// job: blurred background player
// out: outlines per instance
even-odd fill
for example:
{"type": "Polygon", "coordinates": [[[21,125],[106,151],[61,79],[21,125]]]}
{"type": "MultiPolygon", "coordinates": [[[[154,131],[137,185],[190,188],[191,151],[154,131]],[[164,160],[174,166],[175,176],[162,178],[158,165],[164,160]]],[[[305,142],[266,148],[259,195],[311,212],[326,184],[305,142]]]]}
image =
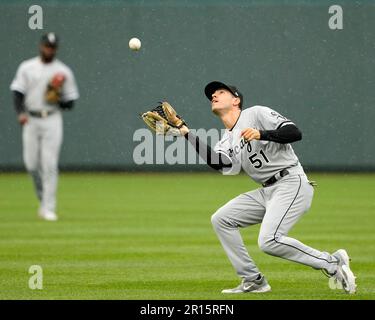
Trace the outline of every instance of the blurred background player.
{"type": "Polygon", "coordinates": [[[74,75],[70,68],[55,57],[58,49],[59,40],[55,33],[47,33],[40,39],[39,56],[24,61],[20,64],[10,87],[14,96],[14,106],[18,116],[18,122],[22,125],[23,157],[26,168],[32,177],[37,196],[40,203],[38,214],[41,218],[50,221],[57,221],[56,206],[56,195],[58,179],[58,159],[63,136],[62,110],[69,110],[73,108],[74,100],[80,98],[74,75]]]}

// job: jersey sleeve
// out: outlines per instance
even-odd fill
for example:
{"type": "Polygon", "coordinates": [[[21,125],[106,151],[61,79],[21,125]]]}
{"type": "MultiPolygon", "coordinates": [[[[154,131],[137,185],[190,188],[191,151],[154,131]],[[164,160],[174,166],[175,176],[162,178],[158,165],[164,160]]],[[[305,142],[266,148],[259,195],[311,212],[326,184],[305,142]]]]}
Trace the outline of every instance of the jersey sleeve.
{"type": "Polygon", "coordinates": [[[12,91],[16,91],[20,92],[24,94],[26,93],[27,85],[27,77],[25,67],[23,63],[18,67],[18,68],[15,76],[10,86],[10,90],[12,91]]]}
{"type": "Polygon", "coordinates": [[[226,167],[222,168],[222,170],[221,171],[223,175],[236,175],[240,173],[241,171],[241,162],[235,157],[234,157],[232,149],[227,142],[226,137],[222,137],[224,138],[218,142],[217,143],[214,148],[214,151],[219,154],[222,154],[226,156],[226,158],[230,160],[231,166],[226,167]]]}
{"type": "Polygon", "coordinates": [[[264,130],[276,130],[284,126],[285,125],[291,125],[289,124],[295,125],[291,120],[287,118],[275,111],[270,108],[266,107],[259,107],[257,111],[257,117],[259,128],[257,129],[264,130]]]}
{"type": "Polygon", "coordinates": [[[62,101],[67,102],[65,101],[77,100],[79,97],[79,93],[75,78],[73,72],[69,69],[67,69],[66,76],[66,80],[63,87],[62,94],[62,101]]]}
{"type": "Polygon", "coordinates": [[[221,141],[218,141],[214,147],[214,150],[216,153],[220,153],[226,155],[229,159],[230,157],[224,146],[221,141]]]}

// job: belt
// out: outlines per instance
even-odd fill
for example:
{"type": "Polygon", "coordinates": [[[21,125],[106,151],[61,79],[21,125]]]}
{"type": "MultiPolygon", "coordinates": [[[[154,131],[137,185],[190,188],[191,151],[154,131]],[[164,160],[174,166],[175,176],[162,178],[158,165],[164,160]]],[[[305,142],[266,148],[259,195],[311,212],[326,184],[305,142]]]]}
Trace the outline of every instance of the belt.
{"type": "Polygon", "coordinates": [[[279,180],[283,177],[289,174],[289,171],[286,169],[284,169],[282,170],[273,176],[261,185],[264,187],[267,187],[273,184],[279,180]]]}
{"type": "Polygon", "coordinates": [[[29,115],[34,117],[41,118],[45,118],[50,115],[51,115],[56,112],[54,110],[46,111],[48,110],[44,110],[40,111],[28,111],[29,115]]]}

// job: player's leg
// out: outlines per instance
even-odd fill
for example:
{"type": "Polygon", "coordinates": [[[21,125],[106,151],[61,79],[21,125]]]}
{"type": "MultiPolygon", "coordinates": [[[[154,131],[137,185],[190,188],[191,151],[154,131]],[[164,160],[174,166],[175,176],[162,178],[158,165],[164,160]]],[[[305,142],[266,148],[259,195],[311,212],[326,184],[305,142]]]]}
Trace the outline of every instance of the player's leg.
{"type": "Polygon", "coordinates": [[[323,252],[306,245],[295,239],[287,236],[291,229],[300,218],[310,207],[313,195],[313,187],[309,184],[306,175],[297,175],[287,177],[282,181],[273,187],[265,188],[265,194],[268,200],[268,204],[259,235],[259,246],[266,253],[296,262],[318,269],[326,270],[329,274],[337,276],[341,282],[350,276],[346,291],[351,293],[355,291],[355,279],[350,270],[349,265],[349,259],[346,254],[345,250],[340,250],[332,255],[327,252],[323,252]]]}
{"type": "Polygon", "coordinates": [[[287,236],[290,230],[306,211],[310,208],[313,196],[313,188],[309,183],[305,176],[296,175],[285,178],[275,186],[264,188],[268,201],[266,212],[260,231],[258,241],[260,248],[266,253],[310,266],[316,269],[326,269],[330,272],[335,270],[337,266],[337,259],[326,252],[322,252],[310,247],[295,239],[287,236]]]}
{"type": "Polygon", "coordinates": [[[308,182],[307,177],[304,175],[286,177],[284,181],[268,191],[269,202],[259,235],[259,246],[266,252],[270,254],[306,265],[316,269],[322,270],[334,277],[342,285],[344,290],[349,293],[354,293],[356,290],[355,278],[349,266],[349,258],[345,250],[341,249],[332,254],[312,248],[297,240],[286,235],[299,219],[310,207],[313,195],[313,189],[308,182]]]}
{"type": "Polygon", "coordinates": [[[239,276],[246,281],[252,281],[256,279],[260,276],[260,272],[254,262],[249,255],[242,238],[239,229],[251,225],[257,224],[261,222],[263,218],[265,210],[264,202],[264,198],[260,189],[242,194],[232,200],[216,211],[211,220],[215,231],[229,259],[239,276]]]}
{"type": "Polygon", "coordinates": [[[42,201],[43,187],[41,173],[40,150],[40,142],[41,138],[37,123],[34,119],[30,118],[28,122],[23,126],[22,134],[23,146],[23,158],[25,166],[32,178],[36,194],[40,202],[42,201]]]}
{"type": "Polygon", "coordinates": [[[56,208],[56,195],[58,180],[58,160],[63,137],[62,118],[60,114],[53,114],[43,122],[42,150],[41,151],[42,165],[43,177],[42,175],[44,189],[43,190],[43,202],[42,204],[43,210],[54,213],[56,208]]]}

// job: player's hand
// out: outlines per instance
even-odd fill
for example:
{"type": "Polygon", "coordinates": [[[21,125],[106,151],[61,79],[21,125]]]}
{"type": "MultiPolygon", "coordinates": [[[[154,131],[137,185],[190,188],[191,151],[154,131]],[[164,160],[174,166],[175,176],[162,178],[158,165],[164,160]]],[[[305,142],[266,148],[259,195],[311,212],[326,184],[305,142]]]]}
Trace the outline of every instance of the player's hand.
{"type": "Polygon", "coordinates": [[[18,116],[18,122],[22,125],[26,124],[28,121],[28,117],[26,113],[20,113],[18,116]]]}
{"type": "Polygon", "coordinates": [[[189,128],[185,125],[184,125],[179,129],[182,136],[184,136],[189,132],[189,128]]]}
{"type": "Polygon", "coordinates": [[[260,134],[259,130],[252,128],[247,128],[243,130],[242,129],[241,135],[246,141],[257,140],[261,139],[260,138],[260,134]]]}

